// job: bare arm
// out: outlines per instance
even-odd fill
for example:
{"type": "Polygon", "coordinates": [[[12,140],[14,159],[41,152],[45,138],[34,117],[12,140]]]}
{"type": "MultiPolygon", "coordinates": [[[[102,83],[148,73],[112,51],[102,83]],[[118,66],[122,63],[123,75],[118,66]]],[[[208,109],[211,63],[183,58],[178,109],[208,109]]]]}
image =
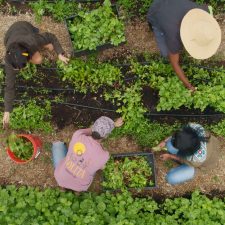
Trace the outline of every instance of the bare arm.
{"type": "Polygon", "coordinates": [[[179,79],[183,82],[184,86],[190,90],[195,91],[195,89],[191,84],[185,75],[184,72],[180,66],[179,61],[179,53],[174,54],[170,53],[169,54],[169,59],[171,64],[179,79]]]}
{"type": "Polygon", "coordinates": [[[159,157],[164,161],[169,160],[169,159],[177,161],[181,163],[185,163],[185,161],[181,158],[176,155],[172,154],[171,154],[165,153],[167,154],[163,154],[159,157]]]}

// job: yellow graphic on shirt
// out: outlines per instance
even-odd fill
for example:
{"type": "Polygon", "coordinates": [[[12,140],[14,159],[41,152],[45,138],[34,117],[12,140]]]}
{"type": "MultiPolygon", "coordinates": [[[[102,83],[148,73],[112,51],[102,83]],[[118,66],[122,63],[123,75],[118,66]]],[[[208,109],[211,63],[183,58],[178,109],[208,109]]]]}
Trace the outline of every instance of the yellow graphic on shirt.
{"type": "Polygon", "coordinates": [[[86,149],[85,145],[80,142],[78,142],[74,144],[73,149],[74,153],[79,156],[83,155],[85,153],[86,149]]]}
{"type": "Polygon", "coordinates": [[[68,157],[65,163],[65,166],[66,168],[73,176],[83,179],[86,174],[86,173],[85,169],[84,169],[77,165],[69,158],[68,157]]]}

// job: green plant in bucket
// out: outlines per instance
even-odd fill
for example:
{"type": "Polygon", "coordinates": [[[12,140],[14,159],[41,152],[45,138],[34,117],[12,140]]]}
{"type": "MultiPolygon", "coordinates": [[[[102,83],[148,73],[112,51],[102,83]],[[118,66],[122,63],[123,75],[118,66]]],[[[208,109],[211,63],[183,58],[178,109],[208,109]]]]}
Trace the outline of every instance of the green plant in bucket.
{"type": "Polygon", "coordinates": [[[15,134],[13,133],[11,134],[10,134],[7,140],[7,143],[9,148],[11,152],[13,152],[16,157],[22,160],[27,160],[31,158],[33,153],[33,144],[28,140],[23,137],[19,137],[15,134]]]}

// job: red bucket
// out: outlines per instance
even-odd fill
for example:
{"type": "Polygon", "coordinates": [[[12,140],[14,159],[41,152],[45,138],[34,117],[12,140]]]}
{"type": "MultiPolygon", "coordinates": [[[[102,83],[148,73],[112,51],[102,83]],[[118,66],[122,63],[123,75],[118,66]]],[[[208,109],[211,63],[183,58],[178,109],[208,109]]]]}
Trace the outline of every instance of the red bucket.
{"type": "Polygon", "coordinates": [[[22,164],[27,163],[35,158],[37,158],[37,157],[40,153],[40,149],[42,145],[42,143],[40,139],[36,136],[35,136],[28,134],[19,134],[21,135],[17,135],[17,137],[22,137],[28,140],[32,143],[33,147],[33,154],[30,159],[26,160],[22,160],[16,157],[13,152],[9,149],[9,146],[7,149],[7,153],[10,158],[15,162],[19,164],[22,164]]]}

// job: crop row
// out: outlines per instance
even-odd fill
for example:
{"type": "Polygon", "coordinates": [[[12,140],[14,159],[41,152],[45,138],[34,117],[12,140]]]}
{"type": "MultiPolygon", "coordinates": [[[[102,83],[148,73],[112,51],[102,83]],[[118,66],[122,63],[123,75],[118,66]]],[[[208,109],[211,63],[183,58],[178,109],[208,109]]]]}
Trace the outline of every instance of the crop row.
{"type": "Polygon", "coordinates": [[[0,186],[0,225],[7,225],[11,224],[18,225],[25,224],[34,225],[47,225],[74,224],[103,225],[107,224],[111,225],[128,224],[126,225],[147,224],[171,224],[175,225],[182,224],[182,225],[189,224],[225,224],[225,204],[224,200],[215,198],[211,199],[196,192],[193,193],[190,199],[184,198],[167,199],[162,203],[158,203],[149,198],[134,198],[128,193],[124,193],[113,195],[107,192],[100,195],[96,195],[91,193],[87,193],[77,196],[70,192],[62,192],[52,189],[48,189],[41,191],[36,188],[24,188],[26,187],[17,188],[14,186],[7,186],[4,188],[0,186]]]}
{"type": "MultiPolygon", "coordinates": [[[[154,146],[159,141],[179,126],[179,124],[175,124],[174,126],[162,125],[158,123],[151,123],[145,118],[145,114],[148,110],[143,103],[143,87],[148,86],[154,89],[159,98],[156,110],[169,110],[173,108],[177,109],[183,106],[191,108],[198,108],[202,110],[209,106],[224,113],[224,100],[225,73],[224,69],[218,70],[208,70],[191,66],[184,68],[193,84],[198,88],[196,92],[192,94],[187,90],[177,78],[170,65],[162,62],[150,61],[148,65],[142,65],[134,61],[131,62],[131,66],[124,74],[124,70],[109,63],[99,63],[92,60],[84,61],[80,59],[72,59],[68,65],[58,64],[57,74],[51,76],[51,70],[47,70],[47,74],[42,76],[38,69],[34,66],[29,66],[20,73],[21,80],[27,80],[24,82],[33,82],[32,88],[26,88],[21,92],[29,99],[29,89],[36,93],[30,97],[37,102],[32,101],[15,108],[12,114],[11,127],[15,129],[34,130],[44,130],[49,133],[52,129],[49,123],[51,116],[51,102],[65,103],[65,99],[56,92],[54,100],[48,98],[51,96],[51,89],[45,89],[41,80],[45,81],[47,79],[51,80],[56,79],[62,86],[58,87],[63,89],[74,90],[74,97],[79,93],[87,94],[92,92],[100,99],[104,99],[108,101],[117,108],[117,112],[125,119],[126,123],[122,128],[118,129],[117,134],[129,134],[136,137],[137,141],[143,146],[154,146]],[[40,100],[45,103],[43,107],[36,105],[40,100]],[[151,133],[154,129],[154,134],[151,133]]],[[[216,129],[210,128],[224,136],[224,128],[219,124],[216,129]]]]}

